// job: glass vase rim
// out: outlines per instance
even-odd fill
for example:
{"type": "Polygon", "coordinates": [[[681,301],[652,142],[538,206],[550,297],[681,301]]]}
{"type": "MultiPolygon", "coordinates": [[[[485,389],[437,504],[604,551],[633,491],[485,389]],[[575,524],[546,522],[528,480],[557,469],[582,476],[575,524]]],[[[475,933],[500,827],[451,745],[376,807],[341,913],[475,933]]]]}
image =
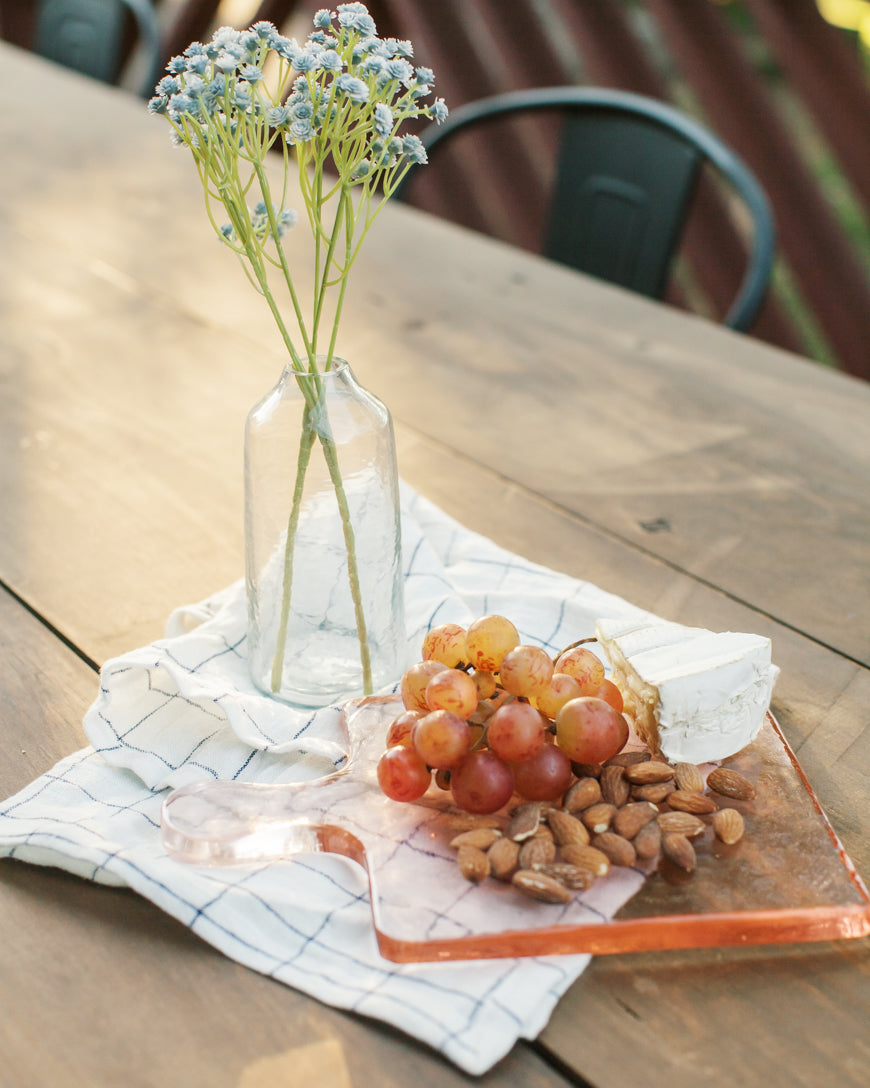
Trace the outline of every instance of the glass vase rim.
{"type": "Polygon", "coordinates": [[[328,369],[318,367],[314,370],[306,369],[298,369],[291,360],[285,364],[284,373],[296,377],[323,377],[345,373],[353,373],[351,366],[346,359],[337,355],[317,354],[315,358],[315,362],[330,360],[330,365],[328,369]]]}

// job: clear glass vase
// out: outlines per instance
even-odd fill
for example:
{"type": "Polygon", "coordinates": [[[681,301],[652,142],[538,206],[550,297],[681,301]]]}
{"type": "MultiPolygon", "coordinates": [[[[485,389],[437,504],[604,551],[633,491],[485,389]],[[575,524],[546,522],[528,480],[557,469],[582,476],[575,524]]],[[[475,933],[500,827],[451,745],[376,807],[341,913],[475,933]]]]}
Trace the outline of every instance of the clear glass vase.
{"type": "Polygon", "coordinates": [[[398,680],[404,668],[405,639],[397,462],[391,417],[385,406],[361,386],[344,360],[333,359],[330,369],[302,375],[288,365],[276,386],[248,413],[245,437],[245,511],[249,665],[255,685],[266,693],[296,706],[314,708],[375,691],[398,680]]]}

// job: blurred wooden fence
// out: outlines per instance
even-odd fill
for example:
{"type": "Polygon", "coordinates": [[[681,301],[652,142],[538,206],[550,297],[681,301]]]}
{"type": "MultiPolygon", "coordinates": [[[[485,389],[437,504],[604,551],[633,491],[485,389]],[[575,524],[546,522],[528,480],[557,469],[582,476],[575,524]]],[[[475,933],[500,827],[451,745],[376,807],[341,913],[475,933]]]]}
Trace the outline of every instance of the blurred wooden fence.
{"type": "MultiPolygon", "coordinates": [[[[367,0],[382,35],[413,39],[417,61],[436,70],[438,91],[451,106],[504,90],[556,84],[593,84],[617,87],[669,100],[707,124],[750,164],[766,188],[775,212],[779,254],[774,288],[751,334],[826,361],[866,380],[870,373],[870,84],[855,42],[822,19],[813,0],[745,0],[733,4],[701,0],[367,0]]],[[[470,154],[455,166],[467,176],[448,190],[432,175],[413,197],[429,210],[534,250],[533,210],[541,205],[543,131],[528,131],[482,163],[479,154],[470,154]]],[[[743,245],[711,193],[702,194],[704,206],[690,221],[686,239],[690,290],[680,293],[715,318],[727,309],[742,271],[743,245]]],[[[203,38],[228,17],[217,0],[162,0],[166,57],[203,38]]],[[[324,5],[318,0],[251,0],[244,23],[266,18],[300,36],[308,33],[311,13],[324,5]]]]}

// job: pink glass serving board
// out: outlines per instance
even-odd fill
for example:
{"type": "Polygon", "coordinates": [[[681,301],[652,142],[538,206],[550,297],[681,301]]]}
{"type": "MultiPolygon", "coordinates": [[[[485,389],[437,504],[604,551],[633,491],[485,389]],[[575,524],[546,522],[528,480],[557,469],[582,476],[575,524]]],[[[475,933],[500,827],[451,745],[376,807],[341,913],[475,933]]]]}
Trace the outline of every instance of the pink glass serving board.
{"type": "Polygon", "coordinates": [[[374,930],[381,955],[397,963],[578,953],[602,954],[665,949],[842,939],[870,934],[870,896],[831,827],[772,714],[754,743],[724,763],[743,773],[758,787],[755,800],[726,803],[743,811],[747,833],[739,843],[727,847],[713,836],[711,827],[696,841],[697,868],[687,875],[668,862],[646,871],[615,867],[565,906],[526,899],[516,888],[491,879],[474,886],[460,875],[449,842],[457,833],[450,796],[434,787],[416,804],[399,804],[386,798],[378,787],[375,770],[388,724],[401,707],[393,698],[377,698],[349,704],[345,711],[349,758],[340,771],[313,782],[284,785],[205,781],[174,791],[163,805],[162,833],[168,854],[185,863],[210,866],[249,866],[288,860],[288,879],[292,879],[292,856],[304,852],[338,853],[363,867],[367,874],[374,930]]]}

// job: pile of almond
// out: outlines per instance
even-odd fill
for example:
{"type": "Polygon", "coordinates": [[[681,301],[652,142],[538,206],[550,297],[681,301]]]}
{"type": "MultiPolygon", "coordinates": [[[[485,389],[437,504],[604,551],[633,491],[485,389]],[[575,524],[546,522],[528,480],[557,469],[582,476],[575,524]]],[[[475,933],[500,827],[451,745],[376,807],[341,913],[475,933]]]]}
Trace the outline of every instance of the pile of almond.
{"type": "Polygon", "coordinates": [[[737,771],[719,767],[704,775],[697,765],[682,763],[673,766],[644,752],[623,752],[602,765],[585,765],[560,802],[525,802],[510,811],[509,818],[461,814],[451,818],[451,846],[456,852],[460,873],[476,884],[490,877],[512,884],[525,895],[548,903],[567,903],[575,891],[586,889],[613,866],[632,866],[664,857],[686,872],[693,872],[697,861],[693,841],[711,825],[716,836],[725,844],[735,844],[745,831],[742,813],[727,803],[729,799],[749,802],[757,795],[754,786],[737,771]]]}

